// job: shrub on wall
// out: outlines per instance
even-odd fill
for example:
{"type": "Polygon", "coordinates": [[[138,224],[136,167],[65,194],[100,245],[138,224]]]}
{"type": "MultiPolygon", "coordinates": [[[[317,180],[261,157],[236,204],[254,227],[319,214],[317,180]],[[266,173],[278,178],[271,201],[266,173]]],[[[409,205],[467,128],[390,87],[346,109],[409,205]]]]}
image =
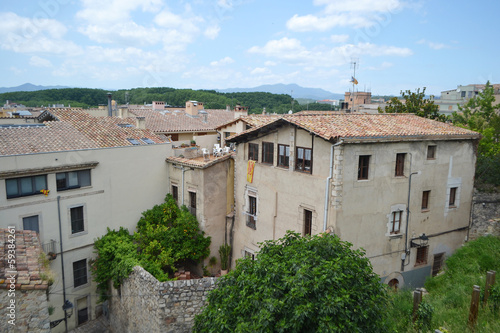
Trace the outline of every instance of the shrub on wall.
{"type": "Polygon", "coordinates": [[[172,196],[168,194],[163,203],[143,212],[137,226],[137,231],[134,235],[130,235],[128,230],[122,227],[117,231],[108,229],[107,234],[95,241],[94,246],[97,257],[91,264],[93,275],[102,300],[106,298],[108,281],[112,281],[115,288],[119,287],[123,280],[129,276],[134,266],[140,265],[160,281],[166,281],[176,270],[176,265],[188,261],[197,262],[209,256],[210,237],[206,237],[204,232],[200,230],[198,222],[185,206],[178,208],[172,196]]]}

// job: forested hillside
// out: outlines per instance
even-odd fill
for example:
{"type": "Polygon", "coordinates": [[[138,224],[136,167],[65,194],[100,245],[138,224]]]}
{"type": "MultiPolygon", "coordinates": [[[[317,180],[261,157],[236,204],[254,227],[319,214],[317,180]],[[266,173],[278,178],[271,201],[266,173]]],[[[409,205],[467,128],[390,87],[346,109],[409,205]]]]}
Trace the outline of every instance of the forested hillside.
{"type": "MultiPolygon", "coordinates": [[[[111,91],[113,100],[116,100],[118,104],[149,104],[153,101],[163,101],[170,105],[179,106],[184,106],[187,100],[196,100],[204,103],[206,109],[225,109],[227,104],[233,107],[237,104],[248,107],[250,113],[261,113],[265,106],[267,113],[286,113],[292,108],[292,102],[291,95],[260,92],[238,93],[222,93],[210,90],[177,89],[165,87],[157,88],[138,88],[126,90],[111,91]]],[[[100,89],[78,88],[68,88],[64,89],[54,89],[26,92],[13,92],[0,94],[0,101],[8,100],[12,102],[25,105],[29,107],[46,106],[54,104],[63,104],[67,106],[88,108],[96,107],[100,104],[107,104],[107,95],[108,91],[100,89]]],[[[302,107],[294,100],[293,105],[294,112],[302,111],[302,107]]],[[[312,109],[310,104],[308,109],[312,109]]]]}

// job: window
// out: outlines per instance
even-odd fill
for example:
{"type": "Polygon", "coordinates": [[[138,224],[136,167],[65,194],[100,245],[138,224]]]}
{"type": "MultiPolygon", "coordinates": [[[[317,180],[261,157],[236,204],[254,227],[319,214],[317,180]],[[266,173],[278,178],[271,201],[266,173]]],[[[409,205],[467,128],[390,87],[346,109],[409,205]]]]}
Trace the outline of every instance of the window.
{"type": "Polygon", "coordinates": [[[251,258],[251,260],[255,260],[255,254],[252,252],[245,250],[244,252],[244,256],[247,257],[251,258]]]}
{"type": "Polygon", "coordinates": [[[427,264],[428,250],[428,246],[417,247],[417,255],[415,265],[420,265],[427,264]]]}
{"type": "Polygon", "coordinates": [[[360,155],[359,157],[358,170],[358,180],[367,180],[369,175],[369,167],[370,155],[360,155]]]}
{"type": "Polygon", "coordinates": [[[145,138],[140,139],[147,144],[152,144],[156,143],[152,140],[153,139],[147,138],[143,137],[145,138]]]}
{"type": "Polygon", "coordinates": [[[171,141],[179,141],[179,134],[170,134],[170,137],[171,141]]]}
{"type": "Polygon", "coordinates": [[[60,191],[78,188],[91,185],[91,181],[90,170],[82,170],[69,172],[57,173],[56,178],[57,190],[60,191]]]}
{"type": "Polygon", "coordinates": [[[404,176],[404,169],[405,159],[406,153],[398,153],[396,156],[395,175],[397,177],[404,176]]]}
{"type": "Polygon", "coordinates": [[[189,210],[195,217],[196,215],[196,192],[191,192],[190,190],[189,195],[189,210]]]}
{"type": "Polygon", "coordinates": [[[287,168],[289,167],[290,147],[287,145],[278,145],[278,166],[287,168]]]}
{"type": "Polygon", "coordinates": [[[449,202],[449,206],[451,207],[456,206],[456,199],[457,187],[452,187],[454,188],[450,188],[449,202]]]}
{"type": "Polygon", "coordinates": [[[78,322],[77,325],[81,325],[89,320],[88,311],[88,305],[87,297],[83,297],[85,298],[78,299],[77,302],[77,318],[78,322]]]}
{"type": "Polygon", "coordinates": [[[312,211],[305,209],[304,210],[304,232],[303,230],[304,235],[311,235],[312,227],[312,211]]]}
{"type": "Polygon", "coordinates": [[[73,263],[73,270],[74,284],[74,288],[78,287],[82,285],[87,284],[87,260],[85,259],[84,259],[74,262],[73,263]]]}
{"type": "Polygon", "coordinates": [[[249,149],[248,154],[248,160],[251,160],[258,161],[258,144],[253,143],[249,143],[248,146],[249,149]]]}
{"type": "Polygon", "coordinates": [[[445,256],[445,253],[434,254],[434,259],[432,269],[432,276],[436,276],[442,268],[445,256]]]}
{"type": "Polygon", "coordinates": [[[429,160],[431,159],[435,159],[436,151],[436,145],[429,145],[427,148],[427,159],[429,160]]]}
{"type": "Polygon", "coordinates": [[[71,225],[72,234],[78,233],[84,231],[84,213],[83,206],[77,206],[79,207],[74,207],[70,209],[71,225]]]}
{"type": "Polygon", "coordinates": [[[36,231],[38,234],[39,232],[39,216],[37,215],[33,215],[35,216],[31,216],[25,217],[23,219],[23,230],[29,230],[36,231]]]}
{"type": "Polygon", "coordinates": [[[399,210],[392,213],[391,223],[390,228],[390,233],[393,234],[399,234],[402,216],[403,211],[399,210]]]}
{"type": "Polygon", "coordinates": [[[178,187],[179,186],[175,185],[170,186],[172,187],[171,193],[176,203],[178,203],[178,187]]]}
{"type": "Polygon", "coordinates": [[[247,226],[255,230],[256,228],[256,223],[257,203],[257,198],[253,196],[248,196],[248,200],[249,206],[248,204],[247,219],[247,226]]]}
{"type": "Polygon", "coordinates": [[[127,139],[131,144],[136,145],[140,145],[140,142],[138,140],[131,138],[127,138],[127,139]]]}
{"type": "Polygon", "coordinates": [[[306,148],[297,147],[296,161],[296,165],[295,170],[311,173],[312,165],[312,149],[306,148]]]}
{"type": "Polygon", "coordinates": [[[42,194],[41,190],[47,189],[47,184],[46,175],[40,175],[36,176],[32,176],[9,179],[6,179],[6,186],[7,198],[13,198],[32,195],[42,194]]]}
{"type": "Polygon", "coordinates": [[[430,192],[432,191],[423,191],[422,194],[422,198],[421,209],[424,210],[428,210],[429,208],[429,204],[430,192]]]}
{"type": "Polygon", "coordinates": [[[274,160],[273,161],[274,149],[274,144],[270,142],[263,142],[262,145],[262,155],[263,153],[262,159],[262,163],[264,163],[273,164],[274,160]]]}

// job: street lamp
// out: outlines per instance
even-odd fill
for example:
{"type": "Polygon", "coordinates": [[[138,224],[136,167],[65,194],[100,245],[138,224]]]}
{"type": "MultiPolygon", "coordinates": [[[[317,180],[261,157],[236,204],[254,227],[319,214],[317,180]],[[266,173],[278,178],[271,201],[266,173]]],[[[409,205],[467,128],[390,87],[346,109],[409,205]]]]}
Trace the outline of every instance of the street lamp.
{"type": "Polygon", "coordinates": [[[60,323],[63,321],[65,321],[72,316],[73,312],[74,306],[69,300],[66,300],[63,305],[62,308],[65,314],[65,317],[61,319],[53,321],[50,322],[50,327],[51,329],[55,327],[60,323]]]}

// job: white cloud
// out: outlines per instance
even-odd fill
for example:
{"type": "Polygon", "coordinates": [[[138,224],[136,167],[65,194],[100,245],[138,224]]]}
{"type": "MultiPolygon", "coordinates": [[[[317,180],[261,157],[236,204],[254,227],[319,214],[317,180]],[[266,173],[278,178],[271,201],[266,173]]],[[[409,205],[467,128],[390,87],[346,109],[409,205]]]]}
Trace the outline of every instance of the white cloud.
{"type": "Polygon", "coordinates": [[[32,56],[30,59],[29,63],[31,66],[38,67],[52,67],[52,64],[48,59],[42,58],[38,56],[32,56]]]}
{"type": "Polygon", "coordinates": [[[262,67],[257,67],[250,71],[250,74],[255,75],[259,75],[266,74],[270,73],[270,70],[268,68],[262,67]]]}
{"type": "Polygon", "coordinates": [[[370,70],[377,71],[387,69],[392,67],[393,65],[392,63],[388,62],[383,62],[383,63],[377,66],[370,66],[365,69],[370,70]]]}
{"type": "Polygon", "coordinates": [[[272,66],[276,66],[277,64],[276,62],[272,61],[268,61],[270,60],[266,61],[265,60],[264,65],[268,67],[272,66]]]}
{"type": "Polygon", "coordinates": [[[227,65],[233,63],[234,63],[234,61],[233,59],[229,57],[224,57],[226,58],[221,59],[218,61],[214,61],[209,64],[212,66],[220,66],[227,65]]]}
{"type": "Polygon", "coordinates": [[[220,27],[218,26],[211,26],[206,29],[205,28],[204,34],[207,38],[211,39],[215,39],[218,35],[220,31],[220,27]]]}
{"type": "Polygon", "coordinates": [[[67,30],[65,26],[57,20],[49,19],[32,19],[25,17],[18,16],[16,13],[0,13],[0,31],[3,31],[0,35],[0,48],[20,53],[41,53],[58,54],[75,55],[81,53],[81,48],[72,42],[64,40],[63,37],[67,30]]]}
{"type": "Polygon", "coordinates": [[[286,25],[288,29],[295,31],[326,31],[336,27],[342,27],[351,26],[359,28],[364,27],[369,27],[377,23],[384,24],[387,19],[386,15],[389,15],[402,7],[402,3],[398,0],[317,0],[313,3],[318,6],[324,6],[323,11],[316,15],[311,14],[300,16],[296,14],[287,21],[286,25]]]}
{"type": "Polygon", "coordinates": [[[443,43],[439,43],[428,41],[424,39],[422,39],[416,42],[418,44],[422,44],[426,45],[430,48],[434,50],[438,50],[451,48],[452,47],[448,45],[443,43]]]}
{"type": "MultiPolygon", "coordinates": [[[[194,42],[195,38],[202,33],[201,25],[205,24],[203,17],[194,15],[189,5],[184,6],[183,13],[178,15],[167,8],[163,8],[162,0],[132,0],[122,1],[114,0],[104,5],[99,1],[93,0],[84,0],[84,9],[78,12],[77,17],[81,19],[81,24],[78,30],[92,40],[101,43],[106,43],[122,45],[159,45],[168,46],[170,51],[183,51],[187,45],[194,42]],[[137,10],[155,13],[151,20],[143,24],[138,24],[137,10]]],[[[213,39],[218,35],[217,27],[211,27],[204,31],[205,37],[213,39]]]]}
{"type": "Polygon", "coordinates": [[[285,37],[279,40],[272,40],[267,42],[265,46],[261,47],[255,46],[251,47],[247,52],[259,54],[277,59],[283,62],[298,64],[305,66],[315,66],[319,67],[340,66],[349,62],[352,57],[367,56],[377,57],[380,56],[396,56],[403,57],[412,55],[414,53],[408,48],[402,48],[394,46],[378,45],[370,43],[347,44],[331,48],[326,48],[322,47],[309,50],[301,44],[299,40],[285,37]]]}
{"type": "Polygon", "coordinates": [[[344,43],[349,39],[349,35],[344,34],[342,35],[332,35],[330,36],[330,40],[334,43],[344,43]]]}

